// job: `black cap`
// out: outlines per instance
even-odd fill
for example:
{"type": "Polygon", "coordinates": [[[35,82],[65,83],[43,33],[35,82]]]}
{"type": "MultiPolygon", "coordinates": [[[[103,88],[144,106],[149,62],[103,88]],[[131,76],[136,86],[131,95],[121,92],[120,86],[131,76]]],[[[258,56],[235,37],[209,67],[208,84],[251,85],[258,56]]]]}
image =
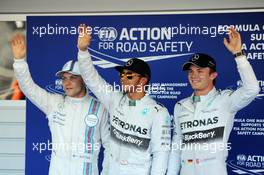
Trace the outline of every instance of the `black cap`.
{"type": "Polygon", "coordinates": [[[150,80],[151,76],[151,71],[149,66],[146,62],[142,60],[137,58],[133,58],[133,59],[128,60],[124,66],[116,66],[115,69],[120,72],[121,72],[125,69],[132,71],[141,75],[141,76],[148,77],[150,80]]]}
{"type": "Polygon", "coordinates": [[[203,68],[208,67],[214,70],[215,72],[216,70],[216,63],[214,59],[210,56],[206,54],[200,53],[196,53],[194,54],[193,54],[191,58],[190,58],[188,62],[184,63],[182,67],[183,71],[189,70],[189,69],[191,65],[195,65],[195,66],[203,68]]]}

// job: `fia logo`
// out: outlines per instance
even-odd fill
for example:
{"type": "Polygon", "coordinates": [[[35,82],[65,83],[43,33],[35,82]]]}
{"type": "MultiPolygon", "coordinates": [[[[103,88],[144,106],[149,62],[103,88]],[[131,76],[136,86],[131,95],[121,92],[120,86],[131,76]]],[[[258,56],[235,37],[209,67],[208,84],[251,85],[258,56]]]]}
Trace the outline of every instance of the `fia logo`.
{"type": "Polygon", "coordinates": [[[101,41],[114,41],[117,37],[117,30],[115,28],[111,27],[102,27],[98,32],[98,36],[101,41]]]}
{"type": "Polygon", "coordinates": [[[237,155],[237,160],[239,161],[243,161],[244,163],[247,159],[246,155],[242,154],[238,154],[240,155],[237,155]]]}
{"type": "Polygon", "coordinates": [[[62,81],[61,79],[56,79],[55,82],[55,89],[58,90],[63,90],[62,81]]]}

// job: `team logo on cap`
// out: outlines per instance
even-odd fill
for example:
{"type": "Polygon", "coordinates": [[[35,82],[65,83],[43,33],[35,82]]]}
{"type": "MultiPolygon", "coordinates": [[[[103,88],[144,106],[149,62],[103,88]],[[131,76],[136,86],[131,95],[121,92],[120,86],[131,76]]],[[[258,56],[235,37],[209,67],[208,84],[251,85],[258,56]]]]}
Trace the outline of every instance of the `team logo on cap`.
{"type": "Polygon", "coordinates": [[[215,64],[211,61],[209,61],[209,65],[214,66],[215,64]]]}
{"type": "Polygon", "coordinates": [[[192,61],[195,61],[199,59],[199,54],[195,54],[192,58],[192,61]]]}
{"type": "Polygon", "coordinates": [[[133,60],[129,60],[128,62],[127,60],[126,66],[131,66],[133,64],[133,60]]]}

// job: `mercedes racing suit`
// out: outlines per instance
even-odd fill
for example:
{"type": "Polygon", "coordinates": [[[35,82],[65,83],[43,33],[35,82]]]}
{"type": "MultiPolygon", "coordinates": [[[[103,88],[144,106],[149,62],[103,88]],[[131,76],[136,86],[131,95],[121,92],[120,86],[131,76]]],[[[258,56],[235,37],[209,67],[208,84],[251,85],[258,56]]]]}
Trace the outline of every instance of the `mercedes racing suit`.
{"type": "Polygon", "coordinates": [[[99,101],[88,95],[81,98],[72,98],[72,97],[49,93],[34,83],[31,77],[26,61],[22,60],[16,60],[13,66],[15,71],[15,75],[23,92],[29,100],[45,113],[47,117],[52,137],[52,152],[49,170],[49,175],[98,175],[98,156],[100,149],[102,143],[105,149],[104,154],[105,156],[103,164],[103,170],[102,174],[107,175],[108,163],[109,136],[110,138],[109,129],[108,113],[99,101]]]}
{"type": "Polygon", "coordinates": [[[164,175],[166,171],[171,139],[170,136],[170,117],[166,108],[160,105],[155,101],[146,95],[141,100],[131,101],[123,92],[116,90],[102,79],[94,67],[90,55],[88,51],[79,51],[78,56],[80,71],[87,85],[98,98],[106,107],[109,111],[110,115],[110,126],[111,130],[110,149],[110,156],[109,175],[164,175]]]}
{"type": "Polygon", "coordinates": [[[175,130],[173,138],[172,149],[169,160],[168,175],[177,175],[181,165],[180,175],[227,175],[226,163],[225,162],[228,154],[228,150],[232,147],[228,144],[228,139],[233,126],[234,117],[237,112],[238,111],[252,102],[259,92],[258,82],[251,66],[244,55],[235,59],[237,64],[238,71],[240,75],[243,85],[235,91],[229,90],[218,91],[214,87],[206,96],[200,96],[200,102],[194,102],[193,95],[176,103],[174,110],[174,128],[175,130]],[[181,143],[181,158],[177,148],[181,143]]]}

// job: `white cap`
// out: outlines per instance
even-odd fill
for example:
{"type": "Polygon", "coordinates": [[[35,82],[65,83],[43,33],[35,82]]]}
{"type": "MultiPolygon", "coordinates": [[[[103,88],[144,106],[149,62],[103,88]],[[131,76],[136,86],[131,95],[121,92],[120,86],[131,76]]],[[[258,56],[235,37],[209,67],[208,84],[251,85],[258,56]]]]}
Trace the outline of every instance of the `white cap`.
{"type": "Polygon", "coordinates": [[[63,67],[61,71],[59,71],[54,75],[59,76],[61,76],[61,74],[66,72],[69,73],[73,74],[74,75],[81,75],[80,72],[79,68],[78,61],[71,60],[67,62],[66,62],[63,67]]]}

